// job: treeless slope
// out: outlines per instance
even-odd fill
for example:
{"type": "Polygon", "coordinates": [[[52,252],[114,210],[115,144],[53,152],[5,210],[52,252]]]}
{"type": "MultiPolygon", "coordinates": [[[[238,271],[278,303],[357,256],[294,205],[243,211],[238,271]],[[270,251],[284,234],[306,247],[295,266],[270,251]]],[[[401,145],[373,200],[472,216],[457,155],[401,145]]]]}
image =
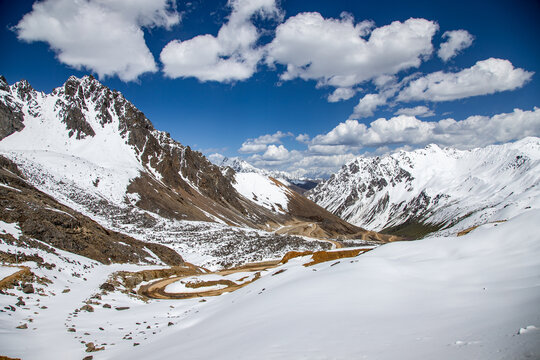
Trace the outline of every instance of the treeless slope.
{"type": "Polygon", "coordinates": [[[119,233],[105,229],[94,221],[70,208],[59,203],[54,199],[27,183],[14,163],[0,155],[0,184],[5,185],[0,187],[0,220],[9,223],[18,223],[23,234],[20,241],[25,241],[26,237],[39,240],[58,248],[90,258],[106,264],[113,263],[131,263],[148,262],[147,258],[153,258],[147,249],[151,251],[165,263],[171,265],[180,265],[184,263],[182,257],[172,249],[162,245],[140,241],[119,233]]]}

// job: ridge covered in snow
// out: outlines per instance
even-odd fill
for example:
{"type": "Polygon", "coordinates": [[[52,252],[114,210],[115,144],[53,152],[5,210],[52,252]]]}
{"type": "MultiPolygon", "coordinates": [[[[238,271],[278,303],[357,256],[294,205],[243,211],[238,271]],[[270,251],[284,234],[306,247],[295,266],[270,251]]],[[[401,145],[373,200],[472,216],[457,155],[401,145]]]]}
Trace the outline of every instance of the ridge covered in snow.
{"type": "Polygon", "coordinates": [[[529,137],[517,142],[467,150],[460,150],[430,145],[423,149],[408,152],[404,151],[381,157],[359,157],[351,161],[329,179],[310,191],[309,198],[328,210],[355,225],[378,231],[386,228],[416,224],[421,224],[452,233],[483,223],[507,219],[521,213],[527,208],[540,208],[540,138],[529,137]]]}
{"type": "Polygon", "coordinates": [[[80,79],[71,76],[64,87],[54,89],[51,94],[36,91],[24,80],[0,90],[0,99],[5,102],[9,99],[14,99],[16,107],[20,109],[24,119],[24,128],[9,135],[0,142],[0,151],[24,158],[40,164],[46,164],[50,172],[83,188],[92,189],[101,196],[116,203],[122,203],[126,194],[126,189],[130,182],[139,175],[143,168],[141,160],[134,148],[127,143],[126,131],[118,131],[126,124],[121,124],[120,117],[125,115],[128,102],[118,93],[112,93],[91,77],[80,79]],[[110,107],[106,104],[112,101],[124,104],[110,107]]]}
{"type": "MultiPolygon", "coordinates": [[[[282,171],[261,169],[252,165],[246,161],[236,157],[232,158],[224,158],[220,164],[220,166],[225,172],[227,168],[232,168],[237,174],[242,173],[252,173],[275,179],[295,191],[302,194],[314,188],[321,180],[319,179],[313,179],[302,176],[298,176],[292,173],[282,171]]],[[[238,182],[238,175],[237,180],[238,182]]]]}
{"type": "Polygon", "coordinates": [[[222,167],[228,167],[232,168],[235,172],[240,173],[258,173],[267,176],[272,177],[278,180],[288,186],[291,184],[299,185],[303,184],[307,182],[312,182],[320,180],[318,179],[314,179],[303,176],[296,175],[296,174],[284,171],[274,170],[269,170],[258,168],[252,165],[248,162],[237,157],[227,158],[223,159],[219,165],[222,167]]]}
{"type": "Polygon", "coordinates": [[[270,177],[257,172],[243,172],[235,174],[235,182],[233,185],[237,191],[245,197],[266,208],[274,212],[285,214],[288,210],[289,199],[294,196],[291,190],[281,182],[270,177]]]}
{"type": "Polygon", "coordinates": [[[171,139],[168,133],[156,130],[148,119],[120,93],[109,89],[91,76],[86,76],[81,79],[72,76],[60,87],[47,94],[36,91],[24,80],[9,86],[4,79],[0,79],[0,107],[3,113],[0,135],[0,152],[17,163],[41,188],[57,198],[73,198],[67,193],[74,189],[87,195],[121,207],[133,205],[141,209],[181,220],[196,220],[226,222],[251,226],[255,225],[243,215],[249,213],[264,223],[265,215],[239,195],[217,167],[209,162],[203,155],[171,139]],[[49,179],[48,184],[40,183],[40,179],[49,179]]]}

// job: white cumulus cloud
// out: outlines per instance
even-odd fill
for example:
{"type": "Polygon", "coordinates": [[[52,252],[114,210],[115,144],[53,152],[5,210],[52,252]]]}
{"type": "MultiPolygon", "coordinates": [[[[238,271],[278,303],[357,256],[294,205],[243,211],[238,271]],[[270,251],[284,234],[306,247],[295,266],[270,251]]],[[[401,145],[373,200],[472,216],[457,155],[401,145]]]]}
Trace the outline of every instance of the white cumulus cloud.
{"type": "Polygon", "coordinates": [[[226,157],[223,155],[219,153],[213,153],[209,155],[208,154],[208,158],[213,164],[220,165],[226,157]]]}
{"type": "Polygon", "coordinates": [[[268,161],[280,161],[287,160],[289,157],[289,151],[282,145],[269,145],[265,152],[262,156],[262,159],[268,161]]]}
{"type": "Polygon", "coordinates": [[[437,53],[440,58],[445,62],[454,57],[462,50],[472,45],[474,38],[470,33],[465,30],[456,30],[452,31],[448,31],[443,34],[442,37],[448,39],[440,45],[440,48],[437,53]]]}
{"type": "Polygon", "coordinates": [[[397,101],[404,101],[423,100],[439,102],[442,101],[447,101],[488,94],[509,90],[513,90],[521,87],[530,80],[533,74],[520,68],[515,68],[510,61],[501,59],[491,58],[485,60],[479,61],[471,67],[455,73],[448,73],[440,71],[429,74],[412,81],[401,91],[397,97],[397,101]]]}
{"type": "Polygon", "coordinates": [[[458,121],[450,118],[441,120],[436,122],[422,121],[413,116],[401,115],[388,119],[380,118],[372,122],[368,126],[355,120],[349,120],[340,124],[326,134],[318,135],[312,141],[309,147],[322,146],[327,146],[327,153],[331,153],[331,148],[336,147],[335,153],[341,153],[347,151],[346,146],[350,149],[358,149],[364,147],[380,147],[389,145],[402,144],[411,146],[424,145],[431,143],[462,148],[469,148],[517,140],[529,136],[540,136],[540,108],[535,107],[531,112],[517,109],[510,113],[504,113],[491,116],[471,116],[463,120],[458,121]]]}
{"type": "Polygon", "coordinates": [[[249,139],[244,142],[241,147],[238,151],[241,153],[254,153],[266,151],[269,144],[277,144],[281,143],[281,139],[284,137],[293,136],[293,134],[289,132],[285,133],[280,131],[275,132],[277,133],[262,135],[253,139],[249,139]]]}
{"type": "Polygon", "coordinates": [[[252,17],[256,15],[266,18],[279,18],[281,14],[274,0],[229,0],[228,5],[232,10],[227,22],[220,29],[216,37],[210,34],[200,35],[186,41],[174,40],[166,45],[159,56],[164,66],[163,70],[167,77],[176,78],[194,77],[202,81],[210,81],[227,82],[249,79],[256,70],[257,66],[263,55],[263,51],[255,46],[260,36],[260,32],[251,21],[252,17]]]}
{"type": "Polygon", "coordinates": [[[337,102],[347,100],[351,98],[356,94],[357,90],[356,90],[352,88],[342,88],[340,87],[335,89],[333,93],[329,94],[327,98],[328,102],[337,102]]]}
{"type": "Polygon", "coordinates": [[[304,143],[308,142],[310,140],[310,136],[307,134],[298,134],[300,135],[296,136],[295,140],[299,142],[304,143]]]}
{"type": "MultiPolygon", "coordinates": [[[[267,46],[267,63],[272,64],[282,64],[286,66],[285,72],[281,74],[281,80],[290,80],[296,78],[307,80],[316,80],[321,87],[326,85],[338,88],[348,88],[383,75],[392,75],[409,68],[418,67],[424,58],[433,53],[432,38],[439,26],[435,23],[424,19],[410,19],[404,22],[395,21],[388,25],[373,29],[373,23],[369,21],[355,23],[351,15],[344,15],[339,19],[325,19],[317,12],[302,13],[289,18],[282,24],[277,27],[275,39],[267,46]]],[[[331,101],[345,97],[336,95],[328,97],[331,101]]],[[[350,92],[339,90],[349,96],[350,92]]]]}
{"type": "Polygon", "coordinates": [[[285,171],[296,176],[302,176],[314,178],[326,177],[335,172],[344,164],[357,156],[351,153],[343,154],[325,154],[321,155],[312,153],[309,151],[303,151],[291,150],[286,158],[279,160],[265,160],[262,156],[258,154],[252,156],[247,160],[254,166],[271,170],[280,170],[285,171]]]}
{"type": "Polygon", "coordinates": [[[350,118],[355,119],[372,116],[374,115],[374,111],[380,106],[386,104],[387,98],[384,94],[380,93],[378,94],[367,94],[360,99],[359,103],[355,106],[354,111],[350,118]]]}
{"type": "Polygon", "coordinates": [[[417,107],[409,108],[402,108],[396,111],[394,115],[405,115],[423,117],[427,117],[434,116],[435,114],[432,110],[425,106],[415,106],[417,107]]]}
{"type": "Polygon", "coordinates": [[[142,1],[112,0],[47,0],[34,3],[31,13],[26,14],[14,28],[19,39],[29,42],[40,41],[47,42],[55,52],[59,61],[77,69],[88,69],[96,73],[100,77],[116,75],[124,81],[132,81],[145,72],[155,72],[157,68],[154,58],[145,42],[142,28],[164,27],[169,28],[180,22],[180,15],[176,12],[174,2],[169,0],[142,1]]]}

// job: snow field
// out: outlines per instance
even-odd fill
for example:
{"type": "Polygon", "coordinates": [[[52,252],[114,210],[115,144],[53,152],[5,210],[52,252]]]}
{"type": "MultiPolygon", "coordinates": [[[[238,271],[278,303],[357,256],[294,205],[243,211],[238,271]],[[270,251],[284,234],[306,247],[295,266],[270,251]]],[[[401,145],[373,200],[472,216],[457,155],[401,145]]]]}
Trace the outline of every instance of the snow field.
{"type": "Polygon", "coordinates": [[[537,220],[540,216],[540,211],[532,210],[505,223],[479,228],[464,237],[433,238],[414,242],[394,243],[382,246],[356,258],[321,264],[306,268],[293,261],[283,266],[286,271],[276,276],[267,276],[235,292],[216,298],[194,315],[189,326],[175,329],[131,353],[116,353],[119,359],[154,357],[164,360],[179,353],[190,359],[204,359],[218,357],[225,359],[329,359],[397,359],[437,358],[442,359],[472,358],[481,359],[505,359],[536,358],[540,356],[540,332],[519,330],[540,327],[540,225],[537,220]]]}
{"type": "MultiPolygon", "coordinates": [[[[0,243],[0,250],[10,252],[38,253],[46,262],[58,264],[53,269],[39,268],[32,262],[25,263],[38,276],[46,277],[53,282],[47,286],[35,284],[36,294],[24,294],[18,289],[9,290],[12,295],[0,295],[1,310],[10,305],[17,310],[0,312],[0,344],[4,355],[29,359],[82,358],[86,355],[84,341],[106,349],[91,354],[97,359],[169,359],[180,353],[191,360],[218,357],[226,359],[348,359],[352,358],[401,359],[436,358],[518,359],[539,357],[540,351],[540,312],[537,305],[540,301],[540,229],[538,210],[531,210],[505,223],[482,226],[463,237],[439,237],[419,241],[387,244],[358,257],[323,263],[307,268],[301,265],[311,260],[309,256],[292,259],[286,264],[264,272],[259,280],[234,292],[199,300],[152,300],[147,303],[117,291],[95,298],[100,286],[113,271],[152,268],[133,265],[105,266],[79,256],[57,250],[56,255],[41,250],[22,248],[0,243]],[[90,300],[94,312],[74,312],[90,300]],[[13,306],[21,295],[26,305],[13,306]],[[15,329],[20,324],[28,324],[28,329],[15,329]]],[[[198,276],[199,280],[215,279],[213,274],[198,276]]],[[[236,281],[246,274],[238,273],[229,278],[236,281]]]]}
{"type": "Polygon", "coordinates": [[[278,213],[284,213],[288,208],[289,195],[291,197],[291,192],[287,188],[279,186],[268,177],[258,173],[237,173],[235,176],[236,184],[232,184],[240,194],[259,205],[278,213]]]}

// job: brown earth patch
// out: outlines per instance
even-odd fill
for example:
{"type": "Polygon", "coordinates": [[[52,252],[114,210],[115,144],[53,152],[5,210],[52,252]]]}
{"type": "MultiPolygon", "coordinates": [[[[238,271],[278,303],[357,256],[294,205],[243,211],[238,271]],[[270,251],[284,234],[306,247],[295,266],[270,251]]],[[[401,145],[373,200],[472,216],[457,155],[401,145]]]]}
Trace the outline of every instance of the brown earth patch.
{"type": "Polygon", "coordinates": [[[144,270],[137,272],[133,272],[121,271],[114,274],[114,280],[112,281],[115,287],[120,284],[124,286],[128,292],[132,290],[143,282],[158,279],[168,278],[172,276],[176,276],[175,279],[190,276],[204,274],[204,272],[198,267],[192,264],[186,262],[184,266],[177,266],[169,268],[150,270],[144,270]]]}
{"type": "Polygon", "coordinates": [[[294,258],[299,257],[310,255],[314,254],[313,253],[312,251],[305,251],[301,252],[297,251],[291,251],[285,254],[285,255],[280,262],[281,264],[285,264],[286,263],[290,260],[294,258]]]}
{"type": "MultiPolygon", "coordinates": [[[[4,289],[9,287],[12,286],[13,282],[25,277],[30,276],[34,275],[33,274],[28,267],[24,266],[16,266],[17,268],[21,268],[21,270],[17,271],[17,272],[6,277],[0,280],[0,289],[4,289]]],[[[1,356],[0,359],[1,360],[1,356]]]]}
{"type": "MultiPolygon", "coordinates": [[[[458,237],[463,236],[469,233],[479,227],[485,224],[481,224],[479,225],[473,226],[464,230],[461,231],[457,233],[457,235],[458,237]]],[[[500,221],[495,221],[489,223],[502,223],[508,221],[506,220],[498,220],[500,221]]]]}
{"type": "Polygon", "coordinates": [[[196,282],[190,282],[184,283],[185,287],[192,288],[197,288],[214,286],[219,285],[224,285],[228,287],[234,286],[238,285],[238,284],[230,280],[223,279],[223,280],[206,281],[196,282]]]}
{"type": "MultiPolygon", "coordinates": [[[[256,272],[254,277],[252,280],[239,284],[230,281],[231,285],[225,288],[191,293],[169,293],[165,291],[166,286],[179,280],[184,277],[160,280],[148,285],[143,286],[139,291],[140,294],[150,298],[161,299],[188,299],[200,297],[217,296],[227,292],[232,292],[241,288],[259,279],[261,275],[260,272],[256,272]]],[[[202,282],[203,286],[217,285],[218,282],[223,281],[228,282],[228,280],[220,280],[214,281],[202,282]]],[[[222,275],[218,272],[214,273],[222,275]]]]}
{"type": "Polygon", "coordinates": [[[318,264],[320,263],[344,258],[355,257],[362,253],[372,250],[370,249],[352,249],[350,250],[343,250],[327,252],[325,251],[320,251],[313,253],[312,257],[312,261],[309,263],[303,265],[307,267],[318,264]]]}

